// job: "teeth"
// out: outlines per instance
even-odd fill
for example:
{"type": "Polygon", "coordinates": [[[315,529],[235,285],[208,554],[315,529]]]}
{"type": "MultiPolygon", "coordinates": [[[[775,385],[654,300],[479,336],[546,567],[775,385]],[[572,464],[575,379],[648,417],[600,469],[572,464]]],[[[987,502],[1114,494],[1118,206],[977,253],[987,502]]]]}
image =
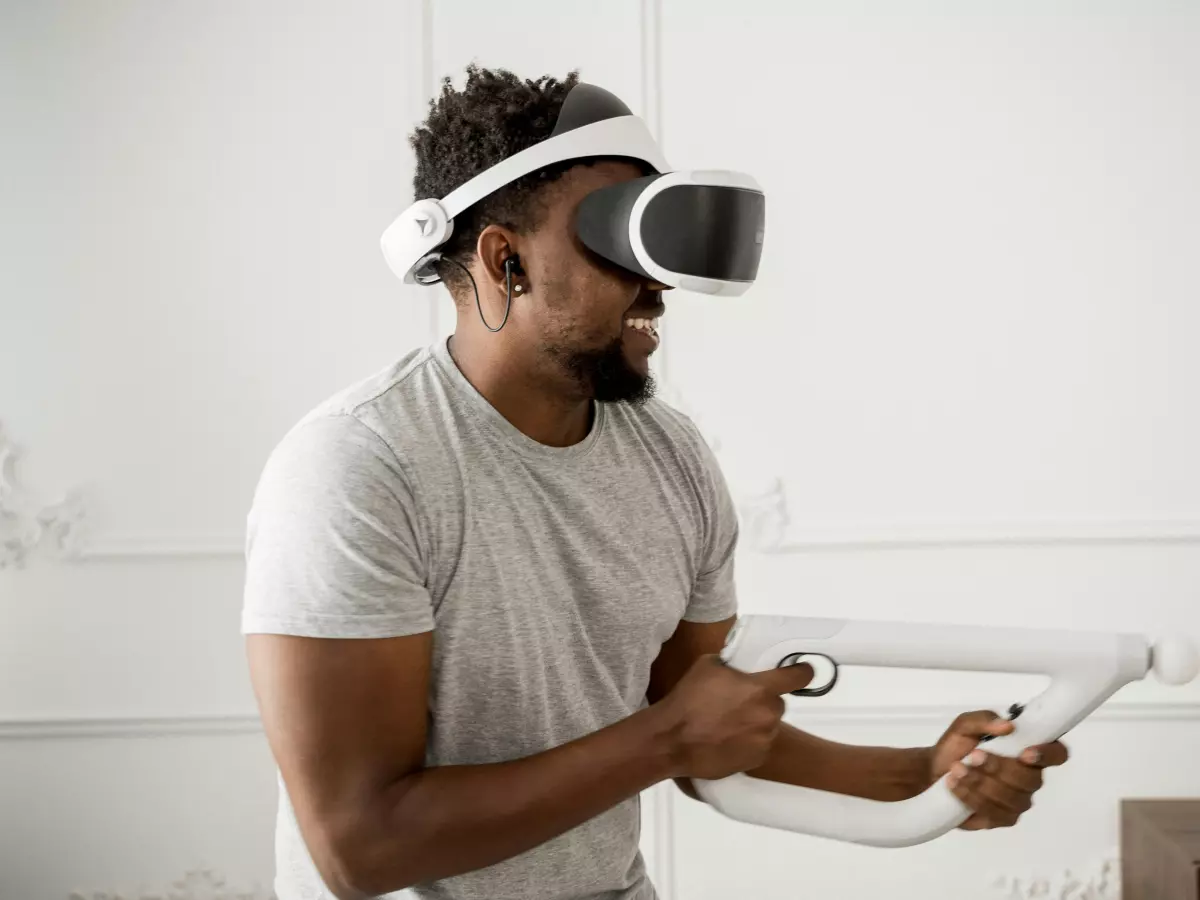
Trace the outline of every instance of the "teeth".
{"type": "Polygon", "coordinates": [[[659,335],[655,327],[656,320],[651,318],[627,318],[624,322],[625,326],[639,330],[653,338],[656,342],[660,340],[659,335]]]}

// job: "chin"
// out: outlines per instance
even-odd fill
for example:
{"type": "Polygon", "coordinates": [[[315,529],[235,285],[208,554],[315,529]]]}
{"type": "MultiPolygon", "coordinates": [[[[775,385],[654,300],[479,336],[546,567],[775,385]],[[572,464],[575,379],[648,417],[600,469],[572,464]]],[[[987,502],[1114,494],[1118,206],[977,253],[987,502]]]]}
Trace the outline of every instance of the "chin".
{"type": "Polygon", "coordinates": [[[625,362],[631,372],[635,373],[643,378],[648,378],[651,376],[650,357],[644,354],[636,352],[632,352],[626,349],[624,355],[625,362]]]}
{"type": "Polygon", "coordinates": [[[597,374],[592,379],[593,397],[597,402],[620,403],[640,405],[652,398],[656,392],[656,383],[649,369],[648,360],[642,359],[639,364],[622,357],[622,365],[616,368],[608,368],[597,374]]]}
{"type": "Polygon", "coordinates": [[[596,402],[642,404],[654,395],[656,386],[649,367],[649,354],[632,348],[619,337],[601,348],[577,349],[566,351],[554,351],[562,367],[582,389],[585,396],[590,395],[596,402]]]}

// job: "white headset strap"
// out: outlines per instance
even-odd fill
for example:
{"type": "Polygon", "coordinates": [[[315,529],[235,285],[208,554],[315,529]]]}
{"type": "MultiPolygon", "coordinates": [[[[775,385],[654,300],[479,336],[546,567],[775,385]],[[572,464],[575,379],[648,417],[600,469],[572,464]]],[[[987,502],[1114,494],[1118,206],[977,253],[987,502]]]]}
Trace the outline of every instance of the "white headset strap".
{"type": "Polygon", "coordinates": [[[549,138],[504,160],[481,173],[453,191],[440,201],[448,218],[452,220],[470,206],[497,190],[525,175],[560,161],[589,156],[621,156],[644,160],[661,174],[670,170],[656,142],[642,119],[636,116],[629,115],[605,119],[549,138]]]}

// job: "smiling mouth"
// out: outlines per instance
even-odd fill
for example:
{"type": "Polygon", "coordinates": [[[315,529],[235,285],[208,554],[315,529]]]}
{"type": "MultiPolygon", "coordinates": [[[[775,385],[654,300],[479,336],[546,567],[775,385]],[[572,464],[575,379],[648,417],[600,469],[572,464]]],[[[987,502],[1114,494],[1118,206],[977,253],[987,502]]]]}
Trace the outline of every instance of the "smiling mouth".
{"type": "Polygon", "coordinates": [[[656,326],[659,316],[655,315],[651,317],[627,317],[624,321],[625,327],[650,337],[656,344],[661,340],[656,326]]]}

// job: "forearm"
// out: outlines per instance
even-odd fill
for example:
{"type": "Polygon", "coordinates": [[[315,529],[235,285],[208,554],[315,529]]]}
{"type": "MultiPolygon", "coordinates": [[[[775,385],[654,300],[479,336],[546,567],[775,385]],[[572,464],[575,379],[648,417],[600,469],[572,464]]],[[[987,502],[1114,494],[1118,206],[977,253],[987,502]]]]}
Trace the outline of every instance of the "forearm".
{"type": "Polygon", "coordinates": [[[658,708],[648,708],[610,727],[542,753],[505,763],[428,768],[398,781],[379,798],[376,815],[361,830],[352,868],[356,875],[355,889],[372,896],[482,868],[529,850],[575,827],[677,773],[671,756],[670,726],[658,708]]]}
{"type": "Polygon", "coordinates": [[[872,799],[890,801],[907,799],[924,791],[930,784],[930,748],[901,748],[861,746],[830,741],[783,724],[765,765],[746,773],[758,778],[872,799]]]}

